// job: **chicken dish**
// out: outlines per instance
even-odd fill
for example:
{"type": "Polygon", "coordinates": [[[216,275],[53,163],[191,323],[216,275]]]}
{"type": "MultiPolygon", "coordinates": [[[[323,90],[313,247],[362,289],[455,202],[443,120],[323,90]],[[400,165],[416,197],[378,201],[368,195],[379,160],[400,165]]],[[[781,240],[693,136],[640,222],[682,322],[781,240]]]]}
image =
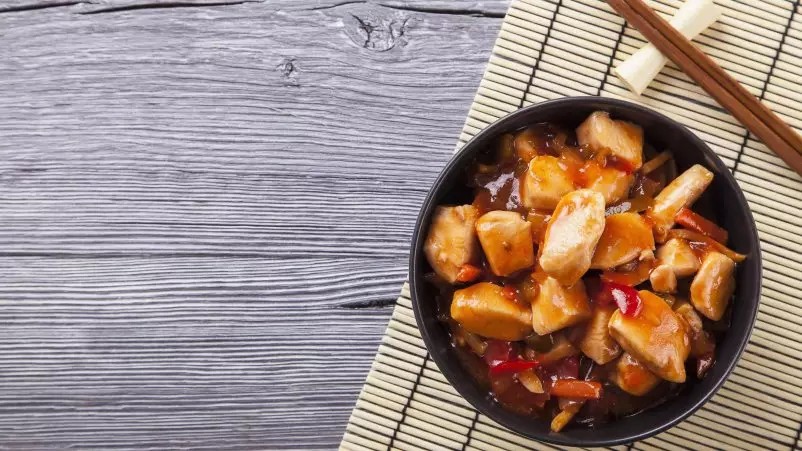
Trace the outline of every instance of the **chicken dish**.
{"type": "Polygon", "coordinates": [[[713,179],[713,172],[698,164],[679,172],[669,149],[654,149],[644,142],[643,128],[600,111],[593,113],[574,129],[543,122],[503,136],[475,162],[465,182],[475,195],[471,204],[436,206],[423,247],[431,272],[425,277],[436,288],[439,319],[449,327],[453,345],[466,370],[507,410],[550,420],[552,431],[559,431],[571,421],[591,426],[652,408],[679,392],[688,379],[702,379],[715,362],[716,343],[728,327],[728,307],[735,290],[736,266],[747,257],[728,248],[728,232],[714,222],[700,198],[713,179]]]}

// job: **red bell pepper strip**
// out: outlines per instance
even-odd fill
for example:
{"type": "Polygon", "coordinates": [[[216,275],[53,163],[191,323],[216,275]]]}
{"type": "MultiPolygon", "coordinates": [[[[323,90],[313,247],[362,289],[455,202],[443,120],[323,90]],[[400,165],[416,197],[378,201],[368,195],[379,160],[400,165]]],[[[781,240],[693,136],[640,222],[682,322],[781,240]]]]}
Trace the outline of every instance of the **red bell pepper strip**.
{"type": "Polygon", "coordinates": [[[517,373],[534,368],[540,365],[539,361],[519,360],[512,360],[503,362],[490,366],[490,373],[493,375],[517,373]]]}
{"type": "Polygon", "coordinates": [[[511,374],[534,368],[540,365],[540,362],[532,360],[521,360],[518,356],[513,354],[512,343],[500,340],[489,340],[483,357],[489,368],[491,375],[511,374]]]}
{"type": "Polygon", "coordinates": [[[550,391],[550,396],[585,399],[599,399],[602,394],[602,387],[601,383],[593,381],[588,381],[569,379],[558,379],[552,385],[550,391]]]}
{"type": "Polygon", "coordinates": [[[633,317],[638,315],[642,308],[642,301],[637,291],[633,288],[629,286],[612,282],[602,281],[599,289],[594,297],[594,302],[600,305],[608,305],[614,302],[625,316],[633,317]]]}
{"type": "Polygon", "coordinates": [[[728,239],[728,232],[711,221],[707,219],[687,208],[682,208],[675,217],[675,221],[684,227],[701,233],[713,239],[722,244],[726,244],[728,239]]]}

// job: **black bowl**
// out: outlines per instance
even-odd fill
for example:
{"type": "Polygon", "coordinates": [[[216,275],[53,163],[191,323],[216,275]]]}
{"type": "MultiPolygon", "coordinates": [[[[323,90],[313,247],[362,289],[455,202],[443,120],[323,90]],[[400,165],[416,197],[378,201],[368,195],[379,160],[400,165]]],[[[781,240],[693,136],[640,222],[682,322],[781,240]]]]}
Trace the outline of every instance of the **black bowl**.
{"type": "Polygon", "coordinates": [[[725,165],[704,142],[679,123],[650,109],[624,101],[597,97],[572,97],[545,102],[521,109],[499,120],[478,134],[454,156],[437,178],[422,207],[413,237],[410,261],[410,283],[415,316],[424,341],[433,360],[454,388],[480,412],[515,432],[540,441],[563,445],[586,446],[610,446],[641,440],[670,428],[696,411],[719,389],[733,369],[748,341],[756,318],[761,288],[761,262],[759,242],[755,224],[743,194],[725,165]],[[423,251],[423,246],[434,208],[440,204],[471,203],[472,191],[462,185],[465,172],[480,153],[489,148],[498,136],[534,123],[550,121],[573,126],[578,124],[592,112],[597,110],[608,111],[613,117],[631,121],[643,127],[646,142],[658,150],[671,149],[680,172],[698,162],[716,174],[714,180],[700,201],[707,204],[716,222],[727,228],[730,234],[730,245],[735,251],[749,255],[747,260],[738,265],[735,297],[731,307],[731,326],[717,345],[715,365],[700,382],[691,377],[678,395],[651,409],[593,428],[571,424],[559,433],[550,432],[548,421],[519,415],[504,409],[473,380],[459,361],[445,326],[436,319],[435,290],[423,277],[430,269],[423,251]]]}

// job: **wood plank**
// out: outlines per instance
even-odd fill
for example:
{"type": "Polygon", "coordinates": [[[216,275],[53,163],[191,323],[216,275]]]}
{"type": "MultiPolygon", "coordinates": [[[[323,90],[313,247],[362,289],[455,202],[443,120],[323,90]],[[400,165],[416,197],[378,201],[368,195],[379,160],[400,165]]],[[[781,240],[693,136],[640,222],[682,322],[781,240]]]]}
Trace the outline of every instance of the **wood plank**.
{"type": "Polygon", "coordinates": [[[226,442],[247,446],[282,447],[291,439],[310,446],[331,447],[338,442],[386,323],[387,309],[338,310],[338,302],[381,301],[394,298],[405,271],[383,270],[393,263],[355,258],[299,259],[293,261],[250,258],[157,258],[55,259],[44,257],[2,257],[4,271],[0,280],[0,297],[3,301],[0,347],[3,387],[0,397],[0,442],[9,447],[30,447],[46,443],[49,447],[136,444],[159,446],[182,443],[187,446],[226,442]]]}
{"type": "MultiPolygon", "coordinates": [[[[395,27],[407,13],[381,8],[348,5],[330,10],[287,13],[266,11],[259,5],[246,4],[228,8],[182,9],[180,20],[161,10],[138,10],[107,16],[75,16],[57,7],[34,14],[4,14],[5,48],[12,52],[0,68],[0,89],[16,95],[0,97],[2,148],[14,155],[0,162],[0,172],[19,190],[1,211],[12,222],[0,232],[15,252],[83,254],[102,252],[265,252],[287,242],[289,252],[299,251],[273,228],[242,233],[238,224],[260,225],[258,202],[267,210],[287,208],[294,223],[304,219],[294,203],[270,188],[285,189],[296,175],[306,193],[300,202],[315,203],[322,190],[341,200],[316,206],[317,223],[335,221],[336,239],[354,232],[384,230],[362,213],[345,217],[354,203],[392,216],[395,236],[366,234],[397,254],[405,252],[413,218],[402,221],[397,216],[410,217],[449,155],[476,86],[498,21],[491,18],[414,13],[409,16],[409,26],[392,49],[377,52],[362,48],[352,14],[382,14],[375,23],[395,27]],[[337,190],[343,179],[359,180],[365,189],[355,195],[337,190]],[[482,46],[468,33],[456,41],[450,36],[467,30],[483,37],[482,46]],[[398,211],[374,206],[381,202],[409,207],[398,211]],[[62,42],[63,50],[51,52],[50,42],[62,42]],[[47,24],[29,23],[35,17],[47,24]],[[140,219],[130,215],[141,208],[140,219]],[[282,26],[293,32],[278,33],[282,26]],[[321,31],[320,22],[331,24],[321,31]]],[[[310,222],[298,232],[319,243],[308,229],[318,226],[310,222]]],[[[276,215],[273,222],[284,225],[287,216],[276,215]]],[[[390,46],[380,38],[375,48],[390,46]]],[[[371,253],[368,249],[357,247],[354,252],[371,253]]]]}
{"type": "Polygon", "coordinates": [[[510,0],[484,0],[480,1],[450,0],[396,0],[374,1],[354,1],[346,2],[335,0],[302,1],[288,0],[273,0],[268,3],[261,0],[183,0],[179,2],[171,0],[6,0],[0,6],[0,12],[13,12],[58,7],[68,7],[79,13],[115,12],[138,9],[180,7],[211,7],[235,5],[245,3],[267,3],[266,7],[296,10],[318,10],[336,8],[345,3],[360,3],[395,8],[412,12],[439,14],[470,15],[480,17],[503,17],[510,0]]]}
{"type": "Polygon", "coordinates": [[[434,177],[450,156],[498,29],[507,1],[388,1],[389,7],[357,2],[279,0],[267,2],[207,1],[172,2],[115,0],[11,0],[0,5],[0,115],[0,266],[0,367],[4,385],[0,397],[0,443],[13,448],[94,447],[330,449],[336,446],[375,352],[406,271],[408,245],[417,209],[434,177]]]}

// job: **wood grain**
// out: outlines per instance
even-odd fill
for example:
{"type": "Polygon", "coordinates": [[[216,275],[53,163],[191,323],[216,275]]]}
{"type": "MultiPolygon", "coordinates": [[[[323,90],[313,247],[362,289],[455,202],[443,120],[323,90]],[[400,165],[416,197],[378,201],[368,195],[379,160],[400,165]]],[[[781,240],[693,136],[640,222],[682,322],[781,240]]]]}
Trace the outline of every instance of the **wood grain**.
{"type": "Polygon", "coordinates": [[[11,0],[0,7],[0,265],[0,443],[11,448],[278,448],[330,449],[337,444],[369,366],[406,270],[407,247],[417,209],[434,177],[450,155],[489,54],[507,2],[399,1],[384,3],[320,1],[203,2],[11,0]]]}

